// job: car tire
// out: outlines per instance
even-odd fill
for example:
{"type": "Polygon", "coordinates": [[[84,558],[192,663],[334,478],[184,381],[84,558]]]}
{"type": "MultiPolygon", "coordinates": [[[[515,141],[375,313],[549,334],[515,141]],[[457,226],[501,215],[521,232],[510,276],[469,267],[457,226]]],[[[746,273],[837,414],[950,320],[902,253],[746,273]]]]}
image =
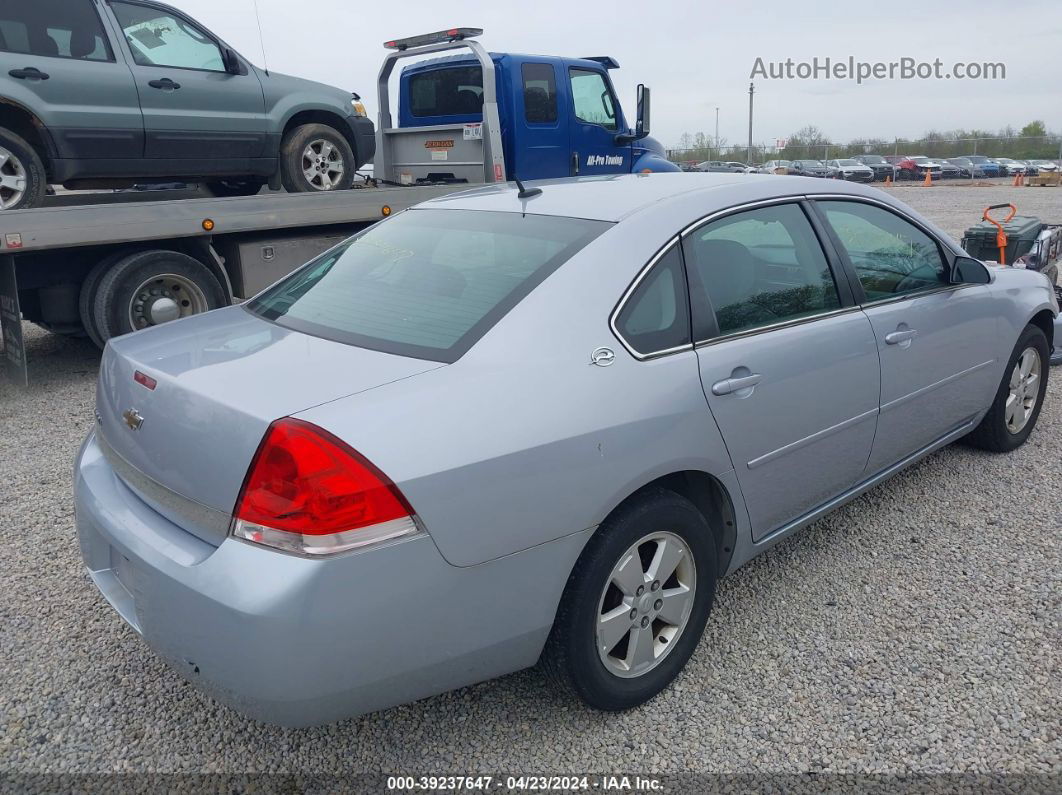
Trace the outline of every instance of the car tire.
{"type": "Polygon", "coordinates": [[[979,448],[994,452],[1010,452],[1025,443],[1035,426],[1042,407],[1048,379],[1050,352],[1046,336],[1040,328],[1030,325],[1024,329],[1010,357],[991,407],[976,429],[967,436],[967,442],[979,448]],[[1035,375],[1035,382],[1029,382],[1029,374],[1035,375]]]}
{"type": "Polygon", "coordinates": [[[93,301],[93,319],[100,343],[104,343],[112,337],[224,306],[228,303],[225,292],[217,278],[199,261],[183,253],[165,250],[149,250],[129,254],[112,263],[99,281],[93,301]]]}
{"type": "Polygon", "coordinates": [[[586,545],[567,582],[550,635],[542,655],[542,667],[551,683],[597,709],[615,711],[633,708],[653,698],[677,677],[695,650],[712,607],[717,573],[717,558],[713,533],[705,518],[690,501],[671,491],[654,488],[617,509],[601,526],[586,545]],[[652,579],[652,556],[661,546],[680,554],[678,567],[663,581],[652,579]],[[643,590],[621,591],[616,584],[622,572],[630,576],[626,584],[638,583],[643,590]],[[676,614],[667,615],[681,603],[663,601],[685,597],[685,607],[676,614]],[[606,615],[612,618],[607,628],[601,620],[606,615]]]}
{"type": "Polygon", "coordinates": [[[48,185],[45,167],[39,155],[26,140],[7,129],[0,127],[0,210],[26,209],[39,206],[44,200],[48,185]]]}
{"type": "Polygon", "coordinates": [[[256,178],[238,179],[214,181],[206,183],[207,188],[215,197],[229,197],[250,196],[258,194],[266,181],[256,178]]]}
{"type": "Polygon", "coordinates": [[[349,143],[341,133],[333,128],[322,124],[306,124],[295,128],[285,135],[281,145],[280,155],[282,183],[287,192],[321,192],[350,189],[355,178],[356,164],[354,153],[349,143]]]}

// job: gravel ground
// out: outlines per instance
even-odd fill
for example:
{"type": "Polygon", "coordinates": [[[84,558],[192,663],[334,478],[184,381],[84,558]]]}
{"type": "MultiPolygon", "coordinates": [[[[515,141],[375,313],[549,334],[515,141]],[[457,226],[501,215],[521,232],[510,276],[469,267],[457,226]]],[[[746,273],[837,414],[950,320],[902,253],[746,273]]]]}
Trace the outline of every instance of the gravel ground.
{"type": "MultiPolygon", "coordinates": [[[[677,684],[644,708],[620,715],[600,715],[554,695],[534,670],[321,729],[285,730],[257,724],[211,702],[163,665],[100,598],[83,572],[72,527],[71,461],[90,421],[98,355],[88,342],[55,337],[26,325],[32,384],[28,392],[0,391],[0,524],[9,542],[0,547],[0,707],[0,772],[279,772],[301,774],[613,771],[794,772],[1005,772],[1062,775],[1062,488],[1062,378],[1051,384],[1038,428],[1025,447],[1005,457],[956,446],[943,450],[762,556],[720,583],[717,604],[699,649],[677,684]]],[[[894,191],[956,234],[986,205],[1010,198],[1004,189],[902,187],[894,191]]],[[[1062,190],[1017,189],[1020,210],[1062,220],[1062,190]]]]}

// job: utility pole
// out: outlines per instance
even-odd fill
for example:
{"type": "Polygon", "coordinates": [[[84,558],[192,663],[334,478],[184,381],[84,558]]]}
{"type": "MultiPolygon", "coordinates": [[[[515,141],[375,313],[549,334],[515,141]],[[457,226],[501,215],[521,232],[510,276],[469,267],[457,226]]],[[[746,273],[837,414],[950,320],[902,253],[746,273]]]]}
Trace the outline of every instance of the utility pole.
{"type": "Polygon", "coordinates": [[[719,127],[719,114],[720,108],[716,105],[715,112],[715,144],[717,152],[720,148],[719,127]]]}
{"type": "Polygon", "coordinates": [[[749,90],[749,115],[748,138],[747,161],[750,165],[753,161],[752,155],[753,139],[753,116],[754,94],[754,84],[750,81],[749,90]]]}

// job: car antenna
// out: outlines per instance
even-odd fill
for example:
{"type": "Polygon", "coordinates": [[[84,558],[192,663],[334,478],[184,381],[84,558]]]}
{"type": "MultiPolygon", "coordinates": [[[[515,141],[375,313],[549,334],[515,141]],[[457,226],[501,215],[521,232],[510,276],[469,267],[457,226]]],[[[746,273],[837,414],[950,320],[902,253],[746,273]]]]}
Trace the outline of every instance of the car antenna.
{"type": "Polygon", "coordinates": [[[267,57],[266,53],[259,9],[258,0],[253,0],[259,35],[263,59],[263,69],[266,75],[269,76],[269,71],[267,57]]]}
{"type": "Polygon", "coordinates": [[[529,199],[542,194],[541,188],[535,187],[529,189],[525,187],[521,181],[514,175],[514,181],[519,189],[518,196],[519,199],[529,199]]]}

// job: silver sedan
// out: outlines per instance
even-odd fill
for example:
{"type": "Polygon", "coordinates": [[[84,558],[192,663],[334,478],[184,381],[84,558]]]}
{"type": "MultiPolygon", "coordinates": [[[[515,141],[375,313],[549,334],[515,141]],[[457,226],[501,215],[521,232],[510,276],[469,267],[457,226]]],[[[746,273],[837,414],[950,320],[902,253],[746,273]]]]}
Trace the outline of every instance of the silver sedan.
{"type": "Polygon", "coordinates": [[[648,701],[676,677],[701,639],[718,580],[767,548],[926,455],[960,438],[997,453],[1018,448],[1034,430],[1045,391],[1058,305],[1046,277],[1028,270],[987,268],[905,205],[874,189],[824,180],[723,174],[651,174],[540,183],[541,194],[521,197],[512,186],[488,187],[437,199],[375,225],[311,262],[247,303],[113,339],[103,354],[94,427],[76,461],[76,524],[87,571],[111,606],[177,671],[218,699],[263,720],[290,725],[321,723],[419,698],[542,662],[557,683],[596,708],[619,711],[648,701]]]}

